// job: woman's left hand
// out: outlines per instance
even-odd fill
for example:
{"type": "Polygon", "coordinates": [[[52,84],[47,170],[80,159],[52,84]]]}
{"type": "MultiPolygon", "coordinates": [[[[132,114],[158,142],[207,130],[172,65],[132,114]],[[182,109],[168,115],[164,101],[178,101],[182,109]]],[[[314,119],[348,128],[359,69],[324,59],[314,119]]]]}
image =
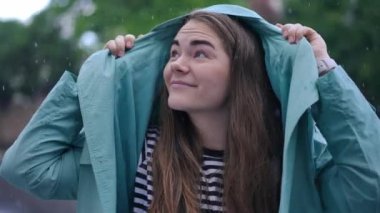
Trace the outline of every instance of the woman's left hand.
{"type": "Polygon", "coordinates": [[[276,24],[276,27],[277,26],[281,29],[283,37],[290,43],[296,43],[303,37],[304,37],[308,40],[312,47],[315,56],[317,61],[318,61],[322,59],[330,58],[330,57],[327,51],[327,47],[326,43],[322,37],[315,30],[311,28],[297,23],[298,24],[286,24],[284,25],[280,24],[276,24]]]}

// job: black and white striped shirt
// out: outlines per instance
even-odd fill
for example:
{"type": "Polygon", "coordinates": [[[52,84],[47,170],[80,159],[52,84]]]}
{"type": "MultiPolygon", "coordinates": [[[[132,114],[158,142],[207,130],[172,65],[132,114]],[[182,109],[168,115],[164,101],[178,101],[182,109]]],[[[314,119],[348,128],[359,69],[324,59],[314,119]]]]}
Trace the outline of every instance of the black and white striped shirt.
{"type": "MultiPolygon", "coordinates": [[[[201,201],[200,205],[202,212],[223,212],[224,210],[222,199],[223,199],[223,171],[224,167],[223,156],[223,151],[219,151],[207,149],[204,149],[203,156],[202,168],[200,172],[201,180],[201,187],[199,185],[201,201]]],[[[150,128],[147,132],[144,146],[141,153],[136,176],[135,181],[133,208],[133,212],[138,213],[143,213],[147,211],[153,199],[152,170],[151,164],[153,151],[159,136],[159,130],[155,128],[150,128]]]]}

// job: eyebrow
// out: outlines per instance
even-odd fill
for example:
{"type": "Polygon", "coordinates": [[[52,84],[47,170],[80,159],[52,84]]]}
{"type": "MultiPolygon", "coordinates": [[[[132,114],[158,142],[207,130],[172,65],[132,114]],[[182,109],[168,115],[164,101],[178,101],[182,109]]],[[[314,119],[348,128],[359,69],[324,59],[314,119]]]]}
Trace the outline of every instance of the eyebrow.
{"type": "MultiPolygon", "coordinates": [[[[210,46],[211,48],[215,49],[214,45],[212,45],[209,41],[205,40],[192,40],[190,43],[191,46],[204,45],[210,46]]],[[[173,39],[172,45],[175,45],[180,46],[179,43],[179,41],[175,39],[174,41],[173,39]]]]}

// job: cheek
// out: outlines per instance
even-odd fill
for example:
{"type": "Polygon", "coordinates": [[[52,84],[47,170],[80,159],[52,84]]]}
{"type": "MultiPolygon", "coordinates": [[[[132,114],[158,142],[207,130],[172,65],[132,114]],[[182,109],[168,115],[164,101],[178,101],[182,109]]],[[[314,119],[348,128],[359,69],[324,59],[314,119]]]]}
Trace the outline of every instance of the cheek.
{"type": "Polygon", "coordinates": [[[215,87],[217,91],[216,92],[219,96],[220,98],[224,99],[228,96],[227,95],[229,88],[229,80],[228,76],[221,76],[218,80],[214,86],[215,87]]]}
{"type": "Polygon", "coordinates": [[[212,81],[214,85],[209,85],[218,88],[218,90],[222,91],[226,89],[228,89],[230,81],[230,73],[229,69],[226,69],[226,67],[220,67],[217,74],[212,75],[212,81]]]}
{"type": "MultiPolygon", "coordinates": [[[[203,83],[202,81],[203,88],[201,94],[198,94],[202,97],[211,100],[219,102],[224,102],[228,95],[229,86],[230,82],[230,77],[229,72],[223,70],[223,72],[211,73],[203,78],[203,83]]],[[[224,69],[226,68],[221,68],[224,69]]]]}
{"type": "Polygon", "coordinates": [[[163,76],[166,87],[168,86],[168,81],[169,83],[171,73],[169,67],[169,66],[167,63],[166,66],[164,68],[163,72],[163,76]]]}
{"type": "Polygon", "coordinates": [[[230,87],[230,74],[229,70],[225,72],[220,74],[218,80],[218,87],[219,93],[222,97],[222,99],[226,99],[228,95],[230,87]]]}

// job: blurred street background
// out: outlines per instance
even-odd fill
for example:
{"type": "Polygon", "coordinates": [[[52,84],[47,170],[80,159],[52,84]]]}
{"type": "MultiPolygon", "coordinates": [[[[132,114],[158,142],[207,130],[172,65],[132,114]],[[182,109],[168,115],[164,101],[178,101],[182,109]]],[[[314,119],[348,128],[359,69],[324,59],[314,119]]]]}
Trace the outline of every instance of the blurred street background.
{"type": "MultiPolygon", "coordinates": [[[[326,41],[331,55],[339,64],[343,66],[375,108],[380,109],[380,72],[378,68],[380,61],[380,12],[380,1],[360,0],[337,0],[333,1],[323,0],[318,1],[302,0],[110,0],[106,1],[94,0],[46,0],[40,7],[37,1],[30,1],[32,5],[27,5],[25,1],[15,0],[0,0],[0,59],[0,161],[5,150],[10,146],[46,95],[65,70],[77,73],[84,60],[92,53],[103,48],[105,42],[120,34],[131,33],[137,35],[146,33],[154,26],[164,21],[198,8],[215,4],[226,3],[236,4],[252,8],[272,23],[294,23],[298,22],[316,29],[326,41]],[[32,6],[36,7],[36,12],[29,18],[25,11],[32,6]],[[17,3],[16,7],[7,9],[6,4],[17,3]]],[[[61,201],[42,201],[11,187],[0,179],[0,213],[14,213],[75,212],[75,202],[61,201]]]]}

